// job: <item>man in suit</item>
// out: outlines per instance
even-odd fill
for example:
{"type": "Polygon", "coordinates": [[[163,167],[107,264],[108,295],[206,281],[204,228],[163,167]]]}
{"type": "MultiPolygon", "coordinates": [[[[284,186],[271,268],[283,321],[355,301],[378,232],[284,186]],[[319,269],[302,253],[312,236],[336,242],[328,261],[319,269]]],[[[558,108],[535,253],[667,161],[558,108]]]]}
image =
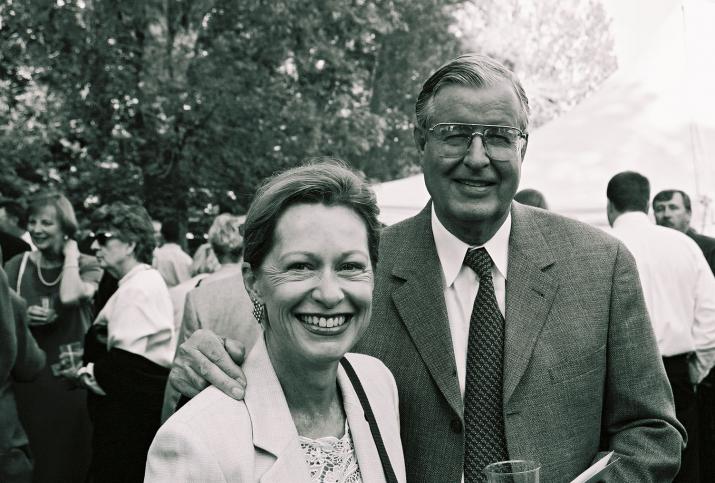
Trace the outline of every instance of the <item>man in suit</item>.
{"type": "Polygon", "coordinates": [[[715,238],[709,237],[698,233],[691,226],[691,200],[686,192],[679,190],[663,190],[653,198],[652,205],[657,224],[663,226],[675,229],[687,235],[695,241],[698,245],[703,253],[714,275],[715,273],[715,238]]]}
{"type": "MultiPolygon", "coordinates": [[[[408,482],[436,482],[483,481],[482,469],[487,462],[508,459],[531,459],[541,463],[541,478],[550,482],[570,481],[606,451],[614,451],[621,460],[606,476],[607,481],[669,481],[677,474],[684,434],[675,417],[672,397],[647,316],[633,258],[620,242],[596,229],[550,213],[513,203],[528,138],[528,100],[515,74],[489,58],[468,54],[443,65],[425,83],[417,101],[414,135],[431,200],[419,215],[383,230],[374,294],[372,323],[356,349],[380,358],[394,374],[399,390],[401,426],[408,482]]],[[[171,379],[176,387],[190,395],[206,384],[194,376],[199,373],[226,392],[241,397],[244,382],[231,359],[241,360],[240,345],[228,342],[225,353],[216,337],[201,331],[185,344],[192,357],[177,361],[171,379]]]]}
{"type": "MultiPolygon", "coordinates": [[[[691,227],[691,200],[686,192],[679,190],[663,190],[653,198],[652,205],[657,224],[677,230],[692,238],[703,253],[712,271],[715,275],[715,239],[698,233],[691,227]]],[[[699,384],[697,393],[698,405],[698,421],[700,429],[700,472],[702,481],[715,481],[715,371],[711,370],[709,375],[699,384]]]]}

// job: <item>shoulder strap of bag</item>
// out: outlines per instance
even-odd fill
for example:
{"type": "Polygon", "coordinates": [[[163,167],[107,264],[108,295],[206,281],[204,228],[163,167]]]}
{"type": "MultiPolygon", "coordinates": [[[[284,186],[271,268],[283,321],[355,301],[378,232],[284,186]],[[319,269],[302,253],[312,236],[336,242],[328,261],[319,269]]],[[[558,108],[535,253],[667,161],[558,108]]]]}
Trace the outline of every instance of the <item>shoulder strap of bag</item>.
{"type": "Polygon", "coordinates": [[[22,279],[30,253],[29,251],[25,251],[23,255],[19,269],[17,278],[16,287],[16,291],[18,296],[20,296],[22,279]]]}
{"type": "Polygon", "coordinates": [[[356,392],[364,411],[365,417],[370,427],[373,439],[377,448],[383,469],[384,474],[388,483],[397,483],[397,479],[395,475],[385,448],[379,429],[364,389],[358,377],[349,361],[344,356],[340,362],[349,378],[353,387],[356,392]]]}

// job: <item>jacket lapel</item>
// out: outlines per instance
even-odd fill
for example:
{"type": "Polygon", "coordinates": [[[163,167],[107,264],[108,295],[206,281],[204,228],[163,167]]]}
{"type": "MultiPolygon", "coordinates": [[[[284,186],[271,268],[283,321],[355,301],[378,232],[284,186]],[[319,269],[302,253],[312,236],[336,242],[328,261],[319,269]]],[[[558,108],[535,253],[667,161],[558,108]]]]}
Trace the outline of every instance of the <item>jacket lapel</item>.
{"type": "Polygon", "coordinates": [[[557,283],[545,270],[556,261],[538,225],[523,206],[512,203],[512,226],[509,245],[509,254],[506,295],[504,374],[504,402],[508,401],[524,373],[531,357],[537,339],[545,323],[558,287],[557,283]]]}
{"type": "Polygon", "coordinates": [[[393,267],[392,275],[404,280],[404,284],[394,291],[392,297],[401,318],[432,377],[454,411],[461,415],[463,411],[463,404],[456,376],[456,365],[443,290],[442,272],[434,241],[431,226],[431,204],[428,204],[415,218],[405,234],[408,248],[393,267]]]}
{"type": "Polygon", "coordinates": [[[244,401],[250,416],[253,430],[253,445],[276,458],[274,464],[259,478],[262,483],[279,483],[287,481],[310,483],[309,471],[286,400],[268,355],[262,331],[261,331],[243,366],[247,379],[255,383],[247,385],[244,401]]]}
{"type": "Polygon", "coordinates": [[[369,424],[366,419],[363,408],[349,378],[340,364],[338,371],[338,382],[343,398],[343,405],[346,415],[362,479],[366,482],[382,482],[384,478],[380,458],[373,440],[369,424]]]}

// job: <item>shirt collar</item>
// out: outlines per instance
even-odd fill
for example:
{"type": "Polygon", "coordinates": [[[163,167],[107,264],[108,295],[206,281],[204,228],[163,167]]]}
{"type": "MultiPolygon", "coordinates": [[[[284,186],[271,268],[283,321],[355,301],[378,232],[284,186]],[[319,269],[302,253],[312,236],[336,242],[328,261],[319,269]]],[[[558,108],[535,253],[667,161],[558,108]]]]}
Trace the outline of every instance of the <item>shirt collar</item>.
{"type": "Polygon", "coordinates": [[[118,281],[118,285],[121,285],[134,276],[135,274],[148,269],[151,267],[144,263],[140,263],[135,266],[128,272],[118,281]]]}
{"type": "Polygon", "coordinates": [[[448,231],[437,217],[433,204],[432,208],[431,219],[432,230],[438,255],[447,288],[453,284],[461,269],[468,248],[477,248],[482,246],[486,249],[499,273],[506,279],[508,263],[508,250],[511,227],[511,213],[509,212],[506,219],[492,238],[482,245],[476,246],[470,246],[448,231]]]}
{"type": "Polygon", "coordinates": [[[646,213],[639,211],[632,211],[620,214],[613,223],[613,228],[615,229],[623,226],[632,225],[642,225],[646,224],[649,225],[653,225],[646,213]]]}

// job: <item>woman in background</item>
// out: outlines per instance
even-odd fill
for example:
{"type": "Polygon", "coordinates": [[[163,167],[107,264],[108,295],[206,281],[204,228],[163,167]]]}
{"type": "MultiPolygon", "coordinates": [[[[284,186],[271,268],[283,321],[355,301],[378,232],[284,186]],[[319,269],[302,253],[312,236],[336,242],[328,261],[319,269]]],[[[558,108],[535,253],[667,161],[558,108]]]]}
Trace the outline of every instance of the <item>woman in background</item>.
{"type": "Polygon", "coordinates": [[[164,386],[175,348],[175,334],[171,302],[167,287],[159,272],[150,266],[155,242],[151,220],[143,207],[116,203],[99,209],[94,218],[96,238],[92,246],[102,267],[119,279],[117,290],[110,298],[95,320],[85,339],[85,366],[71,376],[90,390],[89,405],[93,423],[91,479],[98,483],[141,481],[149,445],[159,425],[164,386]]]}
{"type": "Polygon", "coordinates": [[[80,253],[74,237],[79,226],[72,205],[66,197],[57,193],[45,193],[30,199],[28,230],[38,250],[18,255],[8,261],[5,267],[10,284],[28,304],[27,315],[32,333],[39,345],[47,354],[47,365],[33,382],[16,384],[15,389],[19,415],[28,436],[35,463],[34,482],[67,482],[84,481],[89,464],[91,427],[87,413],[85,393],[54,374],[58,373],[60,345],[81,342],[92,319],[92,299],[102,272],[95,258],[80,253]]]}

